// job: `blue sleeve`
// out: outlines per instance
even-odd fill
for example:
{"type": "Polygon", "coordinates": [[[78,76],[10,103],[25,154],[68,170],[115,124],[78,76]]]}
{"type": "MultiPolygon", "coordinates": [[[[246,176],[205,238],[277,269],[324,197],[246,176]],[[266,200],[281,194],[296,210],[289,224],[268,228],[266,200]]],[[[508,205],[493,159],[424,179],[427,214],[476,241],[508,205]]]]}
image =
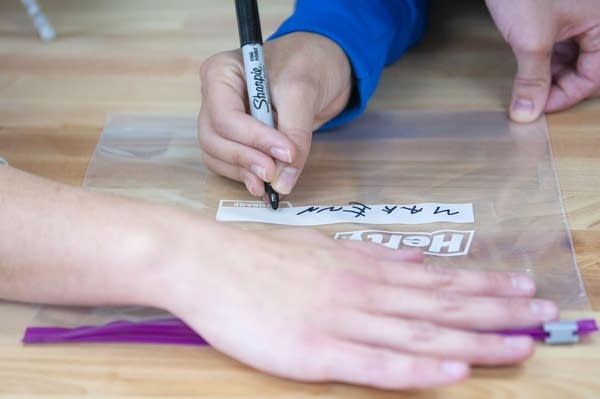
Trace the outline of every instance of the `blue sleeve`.
{"type": "Polygon", "coordinates": [[[426,26],[428,0],[297,0],[294,13],[287,19],[269,39],[273,39],[295,31],[308,31],[326,36],[338,44],[345,52],[351,63],[355,80],[354,92],[348,106],[340,114],[323,126],[325,128],[336,126],[354,118],[364,111],[370,98],[375,91],[384,67],[400,58],[403,53],[420,39],[426,26]]]}

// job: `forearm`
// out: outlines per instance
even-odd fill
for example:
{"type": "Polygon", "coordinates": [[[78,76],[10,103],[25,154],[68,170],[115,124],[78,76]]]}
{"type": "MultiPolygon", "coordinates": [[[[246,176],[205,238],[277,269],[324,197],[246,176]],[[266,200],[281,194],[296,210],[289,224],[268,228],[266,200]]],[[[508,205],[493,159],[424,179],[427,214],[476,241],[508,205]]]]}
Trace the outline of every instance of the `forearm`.
{"type": "Polygon", "coordinates": [[[167,207],[89,192],[36,177],[6,166],[0,166],[0,270],[0,298],[12,300],[61,304],[136,304],[159,305],[156,295],[168,267],[169,259],[177,261],[173,253],[177,240],[173,240],[174,229],[186,229],[186,213],[167,207]]]}

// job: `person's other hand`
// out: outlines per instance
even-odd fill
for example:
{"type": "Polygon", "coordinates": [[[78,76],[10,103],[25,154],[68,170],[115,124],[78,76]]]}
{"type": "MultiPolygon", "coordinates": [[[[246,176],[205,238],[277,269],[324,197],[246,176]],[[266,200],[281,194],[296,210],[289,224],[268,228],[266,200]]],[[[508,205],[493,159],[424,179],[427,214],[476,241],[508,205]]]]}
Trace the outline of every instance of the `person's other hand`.
{"type": "MultiPolygon", "coordinates": [[[[217,349],[247,364],[272,374],[305,381],[338,381],[390,389],[432,386],[456,382],[469,376],[469,365],[499,365],[520,362],[532,355],[535,346],[530,337],[504,337],[484,331],[539,325],[557,317],[557,307],[552,302],[531,298],[535,290],[533,282],[527,277],[493,272],[472,271],[426,266],[420,252],[389,249],[379,244],[331,239],[315,231],[304,229],[252,232],[234,230],[224,226],[213,226],[209,234],[216,239],[222,239],[221,245],[194,243],[189,249],[187,260],[180,262],[172,261],[164,287],[177,287],[170,290],[171,304],[166,308],[182,318],[217,349]],[[209,267],[203,267],[196,259],[204,259],[209,267]]],[[[208,236],[189,233],[192,237],[208,236]]]]}
{"type": "Polygon", "coordinates": [[[348,59],[339,46],[324,36],[299,31],[265,43],[264,50],[272,103],[277,129],[271,128],[255,120],[247,113],[248,107],[243,62],[239,50],[220,53],[206,60],[201,67],[202,104],[199,116],[198,129],[199,141],[205,164],[213,172],[244,183],[251,194],[259,197],[264,195],[264,181],[270,182],[275,190],[282,194],[290,193],[302,170],[309,154],[313,131],[340,112],[347,104],[351,90],[351,71],[348,59]]]}
{"type": "Polygon", "coordinates": [[[495,22],[503,36],[511,46],[517,59],[518,69],[514,82],[510,111],[511,118],[518,122],[529,122],[535,120],[543,112],[552,112],[567,108],[589,97],[600,94],[600,0],[485,0],[495,22]]]}

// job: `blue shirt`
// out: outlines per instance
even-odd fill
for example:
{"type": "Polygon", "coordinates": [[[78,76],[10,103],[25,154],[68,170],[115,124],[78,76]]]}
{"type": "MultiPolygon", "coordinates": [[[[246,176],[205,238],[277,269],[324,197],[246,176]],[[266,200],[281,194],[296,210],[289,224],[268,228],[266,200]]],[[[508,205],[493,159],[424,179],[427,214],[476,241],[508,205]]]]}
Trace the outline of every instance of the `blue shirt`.
{"type": "Polygon", "coordinates": [[[355,80],[355,90],[348,107],[323,127],[326,128],[335,126],[350,120],[362,113],[376,88],[383,69],[387,65],[396,61],[405,51],[422,37],[426,24],[428,0],[297,0],[294,12],[269,39],[273,39],[292,32],[305,31],[321,34],[336,42],[345,52],[351,63],[355,80]]]}

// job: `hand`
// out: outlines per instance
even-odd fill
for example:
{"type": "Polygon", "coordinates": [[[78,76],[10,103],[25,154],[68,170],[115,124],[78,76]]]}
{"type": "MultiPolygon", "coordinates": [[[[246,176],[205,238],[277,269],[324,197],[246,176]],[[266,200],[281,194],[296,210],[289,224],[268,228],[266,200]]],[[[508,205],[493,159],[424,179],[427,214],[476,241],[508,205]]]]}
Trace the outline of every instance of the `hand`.
{"type": "Polygon", "coordinates": [[[7,166],[0,166],[0,220],[0,232],[6,239],[0,241],[0,299],[56,304],[87,305],[146,305],[164,308],[179,316],[218,349],[250,365],[274,374],[306,381],[342,381],[385,388],[403,388],[451,383],[467,377],[469,364],[502,364],[522,361],[534,351],[531,338],[507,338],[472,331],[537,325],[558,315],[556,306],[550,302],[531,299],[535,288],[528,278],[514,275],[424,267],[421,253],[392,250],[374,243],[335,240],[311,230],[263,231],[248,232],[231,228],[180,209],[82,190],[32,176],[7,166]],[[36,235],[23,226],[35,226],[36,235]]]}
{"type": "Polygon", "coordinates": [[[373,243],[335,240],[310,230],[243,232],[216,225],[211,231],[215,240],[223,240],[220,246],[208,243],[200,253],[188,253],[188,261],[179,262],[171,268],[169,281],[162,281],[163,287],[174,287],[168,309],[182,318],[217,349],[247,364],[272,374],[305,381],[339,381],[390,389],[421,387],[452,383],[467,378],[470,364],[493,365],[521,362],[533,353],[534,346],[530,337],[506,338],[494,334],[473,332],[538,325],[557,316],[557,307],[551,302],[533,299],[534,285],[528,277],[506,274],[437,268],[424,265],[422,255],[415,251],[393,250],[373,243]],[[211,259],[210,267],[201,269],[198,264],[199,259],[211,259]]]}
{"type": "Polygon", "coordinates": [[[518,71],[514,81],[510,112],[511,118],[518,122],[529,122],[535,120],[543,112],[552,112],[565,109],[589,97],[600,94],[600,0],[485,0],[495,22],[503,36],[510,44],[517,59],[518,71]]]}
{"type": "Polygon", "coordinates": [[[299,31],[265,43],[264,48],[274,113],[277,129],[270,128],[255,120],[247,112],[247,97],[242,58],[239,50],[220,53],[206,60],[201,67],[202,105],[199,116],[198,129],[199,141],[205,163],[210,170],[221,175],[244,183],[251,194],[259,197],[264,195],[264,181],[271,182],[275,190],[282,194],[290,193],[302,170],[309,154],[313,131],[340,112],[348,101],[351,89],[351,75],[349,62],[341,49],[325,36],[299,31]]]}

